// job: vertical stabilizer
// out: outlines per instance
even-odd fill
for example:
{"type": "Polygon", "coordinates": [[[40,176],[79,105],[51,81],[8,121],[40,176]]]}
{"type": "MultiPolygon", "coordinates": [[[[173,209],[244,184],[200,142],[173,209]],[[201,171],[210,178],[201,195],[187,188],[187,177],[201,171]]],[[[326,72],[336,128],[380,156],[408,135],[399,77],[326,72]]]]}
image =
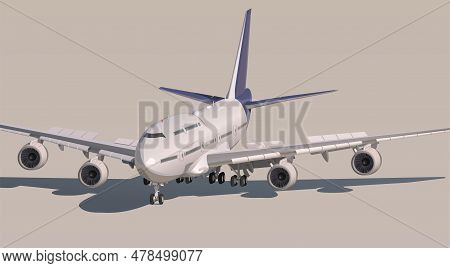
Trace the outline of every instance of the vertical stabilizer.
{"type": "Polygon", "coordinates": [[[251,9],[246,11],[239,46],[234,68],[232,80],[227,96],[227,99],[236,99],[240,100],[240,96],[243,96],[246,90],[247,67],[248,63],[249,37],[250,27],[251,9]]]}

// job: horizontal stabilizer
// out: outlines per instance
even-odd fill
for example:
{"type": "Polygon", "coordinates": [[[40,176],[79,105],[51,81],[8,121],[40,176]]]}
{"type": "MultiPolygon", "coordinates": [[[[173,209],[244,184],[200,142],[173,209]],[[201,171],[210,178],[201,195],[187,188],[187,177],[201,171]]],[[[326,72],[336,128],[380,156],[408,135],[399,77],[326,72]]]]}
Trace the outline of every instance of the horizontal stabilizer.
{"type": "Polygon", "coordinates": [[[199,93],[184,91],[176,89],[168,88],[164,87],[160,87],[160,91],[161,90],[168,92],[185,97],[191,99],[210,104],[211,103],[217,102],[223,99],[222,97],[208,95],[199,93]]]}
{"type": "Polygon", "coordinates": [[[338,90],[330,90],[328,91],[324,91],[309,93],[294,95],[289,96],[285,96],[269,99],[260,100],[247,102],[245,104],[246,108],[250,109],[269,105],[281,102],[288,101],[305,98],[314,96],[336,92],[338,90]]]}

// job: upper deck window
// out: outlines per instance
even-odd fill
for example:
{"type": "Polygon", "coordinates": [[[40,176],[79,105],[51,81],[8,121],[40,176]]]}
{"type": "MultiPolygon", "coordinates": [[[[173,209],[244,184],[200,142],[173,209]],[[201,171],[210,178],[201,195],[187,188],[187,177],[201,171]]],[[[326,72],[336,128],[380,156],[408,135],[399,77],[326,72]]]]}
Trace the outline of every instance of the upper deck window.
{"type": "Polygon", "coordinates": [[[145,136],[147,138],[165,138],[165,135],[162,133],[146,133],[145,136]]]}
{"type": "Polygon", "coordinates": [[[195,124],[185,127],[186,132],[187,131],[195,128],[200,126],[200,123],[196,123],[198,124],[195,124]]]}

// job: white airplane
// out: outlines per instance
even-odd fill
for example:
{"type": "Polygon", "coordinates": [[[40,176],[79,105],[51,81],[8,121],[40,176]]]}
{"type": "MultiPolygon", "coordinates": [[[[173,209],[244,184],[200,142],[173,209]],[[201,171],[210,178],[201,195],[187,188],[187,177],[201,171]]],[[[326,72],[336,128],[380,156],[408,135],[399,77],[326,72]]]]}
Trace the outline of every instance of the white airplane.
{"type": "Polygon", "coordinates": [[[41,131],[9,125],[0,124],[0,130],[32,137],[33,141],[23,146],[18,155],[18,161],[21,167],[27,170],[35,170],[44,166],[49,158],[44,142],[57,144],[62,151],[66,147],[82,151],[89,160],[89,152],[97,155],[83,164],[78,173],[79,180],[87,187],[94,188],[105,183],[109,174],[109,170],[103,161],[105,157],[117,158],[132,168],[136,167],[145,184],[154,186],[155,193],[150,195],[150,204],[163,204],[164,196],[158,188],[172,181],[191,183],[193,178],[208,176],[211,185],[217,180],[222,185],[225,181],[225,173],[220,171],[222,166],[228,165],[235,174],[230,179],[231,186],[246,186],[248,176],[257,168],[270,168],[267,174],[268,183],[276,190],[286,190],[295,184],[298,178],[298,171],[292,163],[296,156],[302,154],[321,154],[327,162],[329,152],[347,149],[352,149],[355,153],[351,161],[352,168],[358,175],[369,175],[375,173],[380,167],[382,162],[380,154],[377,150],[377,145],[381,142],[448,132],[450,128],[375,136],[369,136],[363,132],[309,137],[309,143],[289,146],[270,146],[254,149],[232,150],[246,131],[252,109],[276,103],[334,92],[334,90],[302,94],[254,101],[251,92],[246,85],[251,9],[246,12],[231,84],[228,93],[225,98],[161,87],[162,90],[202,102],[208,105],[192,114],[181,114],[166,118],[150,126],[142,135],[138,141],[119,139],[112,143],[97,141],[95,133],[57,128],[52,128],[47,131],[41,131]]]}

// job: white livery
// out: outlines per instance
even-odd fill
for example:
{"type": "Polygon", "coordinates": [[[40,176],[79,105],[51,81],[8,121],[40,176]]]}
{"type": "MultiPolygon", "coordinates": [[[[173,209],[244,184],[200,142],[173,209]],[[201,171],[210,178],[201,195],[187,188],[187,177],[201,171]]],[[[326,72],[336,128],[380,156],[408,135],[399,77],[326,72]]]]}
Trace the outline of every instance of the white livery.
{"type": "Polygon", "coordinates": [[[179,114],[164,119],[148,127],[138,140],[118,139],[112,143],[97,141],[95,133],[58,128],[52,128],[46,132],[4,124],[0,124],[0,130],[32,137],[32,141],[25,145],[18,154],[18,161],[21,167],[28,170],[35,170],[44,166],[48,158],[48,153],[44,143],[53,143],[58,145],[61,150],[68,147],[82,151],[89,160],[80,167],[78,176],[82,184],[91,188],[98,187],[107,181],[109,173],[108,168],[103,161],[105,157],[118,159],[132,168],[136,168],[143,179],[144,184],[154,186],[156,192],[150,196],[150,204],[164,203],[164,196],[158,189],[171,181],[191,183],[192,179],[208,177],[209,182],[223,184],[226,180],[225,173],[220,171],[222,166],[228,165],[235,174],[230,179],[231,186],[246,186],[248,177],[256,168],[269,168],[267,179],[270,186],[277,190],[285,190],[294,185],[299,177],[298,171],[293,164],[295,157],[301,154],[321,154],[327,162],[330,152],[347,149],[351,149],[355,153],[351,161],[351,166],[358,175],[369,175],[374,173],[381,167],[382,159],[377,147],[380,142],[448,132],[450,128],[386,135],[370,136],[363,132],[328,135],[310,137],[307,144],[285,146],[271,143],[259,145],[247,150],[232,150],[245,133],[253,109],[271,104],[335,92],[331,90],[253,101],[251,91],[246,85],[248,59],[251,10],[247,10],[245,17],[230,88],[225,98],[163,87],[159,89],[206,103],[205,107],[191,114],[179,114]],[[95,155],[91,160],[89,155],[95,155]]]}

